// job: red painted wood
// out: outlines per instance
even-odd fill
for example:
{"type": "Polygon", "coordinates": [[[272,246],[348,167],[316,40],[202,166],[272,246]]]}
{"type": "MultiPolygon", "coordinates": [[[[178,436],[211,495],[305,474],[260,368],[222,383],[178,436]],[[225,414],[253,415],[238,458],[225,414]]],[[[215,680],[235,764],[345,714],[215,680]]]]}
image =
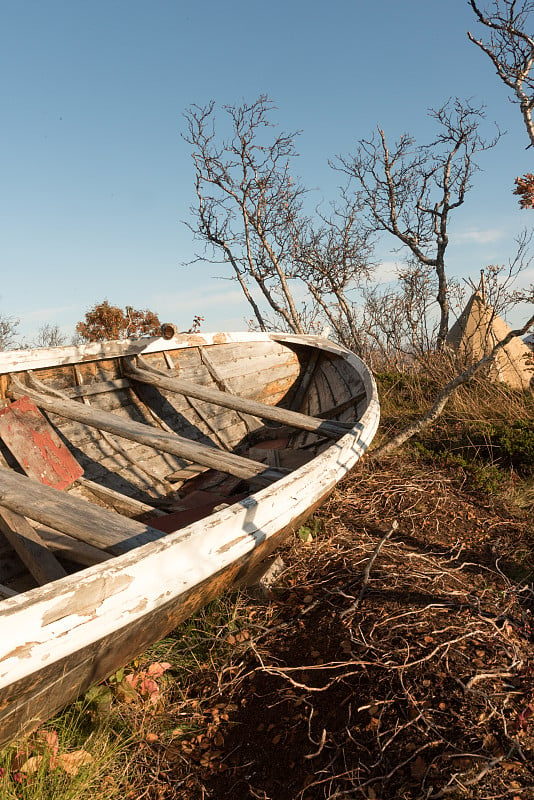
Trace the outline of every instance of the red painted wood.
{"type": "Polygon", "coordinates": [[[57,489],[65,489],[83,475],[83,469],[56,433],[38,408],[26,397],[22,397],[0,411],[0,436],[27,475],[47,485],[57,489]]]}

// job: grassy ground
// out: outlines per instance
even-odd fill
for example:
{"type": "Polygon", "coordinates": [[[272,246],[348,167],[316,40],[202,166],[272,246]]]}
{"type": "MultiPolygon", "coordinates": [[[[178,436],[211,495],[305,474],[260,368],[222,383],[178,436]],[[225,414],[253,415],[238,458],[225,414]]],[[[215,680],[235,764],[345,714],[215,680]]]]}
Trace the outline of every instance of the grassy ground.
{"type": "MultiPolygon", "coordinates": [[[[534,597],[532,586],[534,563],[534,401],[482,382],[459,395],[436,429],[379,464],[368,458],[337,490],[328,503],[288,543],[282,554],[286,569],[269,595],[234,593],[221,598],[28,739],[13,745],[0,756],[0,800],[15,798],[123,798],[155,800],[217,798],[276,800],[432,798],[534,798],[534,597]]],[[[442,376],[430,372],[423,376],[379,375],[383,417],[380,436],[386,436],[427,405],[442,376]]]]}

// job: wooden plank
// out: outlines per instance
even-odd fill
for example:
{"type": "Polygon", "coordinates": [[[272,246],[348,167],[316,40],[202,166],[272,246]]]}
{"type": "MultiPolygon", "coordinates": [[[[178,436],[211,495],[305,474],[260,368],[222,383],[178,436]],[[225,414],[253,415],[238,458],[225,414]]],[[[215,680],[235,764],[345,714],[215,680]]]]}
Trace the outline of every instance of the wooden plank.
{"type": "Polygon", "coordinates": [[[65,577],[67,573],[39,535],[24,517],[14,511],[7,508],[0,508],[0,529],[37,582],[41,585],[65,577]]]}
{"type": "Polygon", "coordinates": [[[18,594],[19,593],[4,584],[0,584],[0,597],[5,599],[6,598],[14,596],[18,594]]]}
{"type": "Polygon", "coordinates": [[[130,389],[130,380],[123,378],[119,378],[114,380],[102,381],[89,384],[84,384],[68,388],[64,392],[71,397],[86,397],[118,390],[121,389],[130,389]]]}
{"type": "Polygon", "coordinates": [[[133,378],[142,382],[182,394],[211,402],[256,416],[264,419],[268,419],[300,429],[316,432],[334,439],[338,438],[349,430],[351,425],[321,420],[293,411],[265,404],[234,395],[227,392],[205,387],[174,377],[170,378],[146,368],[135,367],[128,361],[127,373],[133,378]]]}
{"type": "MultiPolygon", "coordinates": [[[[154,484],[154,480],[162,486],[165,495],[168,491],[168,487],[166,483],[161,477],[150,472],[140,467],[139,462],[132,457],[132,455],[124,451],[122,445],[116,442],[104,432],[100,431],[99,433],[101,440],[106,441],[115,452],[124,452],[124,457],[128,461],[132,464],[135,475],[141,470],[142,474],[147,477],[145,479],[145,484],[149,486],[152,494],[156,494],[154,484]],[[146,484],[146,479],[148,479],[148,484],[146,484]]],[[[83,374],[80,365],[74,364],[73,368],[75,380],[79,389],[83,386],[83,374]]],[[[83,396],[82,401],[85,405],[90,406],[90,402],[87,396],[83,396]]],[[[59,396],[64,396],[61,392],[59,396]]]]}
{"type": "Polygon", "coordinates": [[[184,482],[207,471],[209,468],[192,462],[189,466],[179,469],[174,472],[169,474],[166,476],[167,480],[174,483],[177,482],[184,482]]]}
{"type": "MultiPolygon", "coordinates": [[[[206,348],[199,347],[199,352],[202,363],[206,366],[212,379],[220,390],[232,394],[232,388],[223,376],[221,376],[218,368],[211,359],[207,352],[206,348]]],[[[242,420],[246,430],[250,433],[256,426],[256,420],[249,415],[238,412],[241,420],[242,420]]]]}
{"type": "MultiPolygon", "coordinates": [[[[210,416],[206,414],[202,403],[195,400],[194,398],[186,397],[187,402],[206,426],[211,433],[215,436],[216,440],[222,448],[228,451],[232,451],[232,448],[228,441],[224,439],[220,432],[220,429],[215,426],[212,421],[210,416]]],[[[175,369],[175,365],[170,355],[165,351],[165,360],[169,369],[175,369]]]]}
{"type": "Polygon", "coordinates": [[[0,466],[0,506],[3,512],[7,510],[26,516],[35,521],[81,540],[115,555],[120,555],[149,542],[155,541],[161,538],[161,533],[140,522],[127,519],[112,511],[95,506],[88,502],[61,492],[27,477],[6,469],[0,466]]]}
{"type": "Polygon", "coordinates": [[[54,430],[36,406],[26,397],[22,397],[4,409],[0,410],[0,436],[27,475],[59,490],[66,488],[83,474],[83,470],[54,430]]]}
{"type": "Polygon", "coordinates": [[[83,566],[91,566],[112,559],[114,556],[90,545],[87,542],[81,541],[44,525],[37,525],[36,530],[48,547],[55,552],[67,559],[83,566]]]}
{"type": "Polygon", "coordinates": [[[198,443],[192,443],[188,440],[175,434],[171,434],[134,421],[125,420],[117,415],[87,407],[71,400],[63,400],[56,396],[52,397],[22,384],[17,378],[13,375],[10,393],[17,398],[26,395],[44,409],[118,436],[197,462],[247,480],[253,480],[257,483],[265,486],[280,478],[280,474],[270,470],[266,470],[264,465],[230,453],[226,453],[212,447],[198,443]]]}

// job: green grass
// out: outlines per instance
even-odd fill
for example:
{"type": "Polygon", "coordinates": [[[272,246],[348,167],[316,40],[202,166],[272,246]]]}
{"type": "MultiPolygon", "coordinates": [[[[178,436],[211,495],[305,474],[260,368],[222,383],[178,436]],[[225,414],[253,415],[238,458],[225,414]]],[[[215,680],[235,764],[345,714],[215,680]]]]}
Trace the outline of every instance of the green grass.
{"type": "Polygon", "coordinates": [[[39,732],[14,743],[0,753],[0,800],[93,800],[113,800],[123,796],[128,785],[126,764],[129,741],[115,732],[111,726],[89,725],[87,715],[76,703],[40,729],[56,740],[58,746],[53,748],[42,739],[39,732]]]}

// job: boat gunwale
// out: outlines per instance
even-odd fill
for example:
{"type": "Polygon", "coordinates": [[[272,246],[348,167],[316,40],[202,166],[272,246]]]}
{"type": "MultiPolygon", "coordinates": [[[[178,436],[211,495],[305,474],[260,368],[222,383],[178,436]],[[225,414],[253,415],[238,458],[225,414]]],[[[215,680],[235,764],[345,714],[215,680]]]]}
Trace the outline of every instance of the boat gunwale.
{"type": "Polygon", "coordinates": [[[29,369],[45,369],[83,363],[197,347],[205,347],[228,344],[243,344],[249,342],[273,341],[281,343],[286,342],[313,346],[320,342],[324,343],[323,349],[328,352],[339,353],[346,349],[323,337],[310,335],[286,334],[274,332],[248,332],[221,332],[186,334],[180,334],[171,339],[165,339],[161,337],[147,337],[44,348],[12,350],[0,351],[0,375],[12,372],[23,372],[29,369]]]}
{"type": "MultiPolygon", "coordinates": [[[[131,624],[146,613],[145,607],[152,611],[168,602],[171,583],[168,575],[162,587],[158,570],[151,597],[145,592],[150,585],[142,574],[143,567],[164,566],[166,552],[175,549],[174,567],[178,573],[182,560],[196,565],[174,581],[175,601],[207,578],[225,571],[237,560],[247,558],[263,542],[289,526],[312,505],[314,497],[326,496],[367,450],[379,423],[379,407],[375,382],[366,365],[350,351],[321,337],[283,334],[247,333],[187,335],[168,340],[152,339],[140,350],[138,339],[136,352],[152,352],[207,345],[272,340],[281,343],[306,345],[342,356],[354,369],[364,383],[368,403],[361,418],[351,429],[310,461],[270,486],[252,493],[245,499],[188,526],[104,563],[88,567],[62,579],[3,600],[0,605],[0,620],[17,620],[19,648],[24,640],[30,644],[34,630],[40,629],[42,641],[34,642],[41,665],[50,664],[116,630],[131,624]],[[94,615],[68,613],[69,600],[82,588],[86,593],[100,582],[111,587],[119,576],[132,577],[129,585],[105,595],[101,605],[114,606],[115,615],[97,614],[98,601],[94,601],[94,615]],[[75,637],[59,633],[43,636],[47,630],[46,618],[54,625],[56,619],[64,624],[69,617],[78,620],[75,637]],[[145,609],[140,602],[128,608],[128,602],[138,599],[141,586],[144,590],[145,609]],[[25,616],[33,631],[28,630],[18,620],[25,616]],[[247,519],[252,508],[259,519],[247,519]],[[110,630],[101,627],[105,619],[110,630]]],[[[0,660],[0,687],[8,685],[33,672],[34,655],[17,656],[18,674],[1,662],[15,658],[12,647],[5,648],[0,660]]],[[[94,359],[116,357],[132,352],[132,342],[121,342],[122,352],[96,354],[90,346],[84,346],[86,355],[94,359]]],[[[73,352],[73,348],[53,348],[59,350],[73,352]]],[[[54,365],[59,366],[68,362],[56,360],[54,365]]],[[[49,362],[51,349],[47,349],[49,362]]]]}

